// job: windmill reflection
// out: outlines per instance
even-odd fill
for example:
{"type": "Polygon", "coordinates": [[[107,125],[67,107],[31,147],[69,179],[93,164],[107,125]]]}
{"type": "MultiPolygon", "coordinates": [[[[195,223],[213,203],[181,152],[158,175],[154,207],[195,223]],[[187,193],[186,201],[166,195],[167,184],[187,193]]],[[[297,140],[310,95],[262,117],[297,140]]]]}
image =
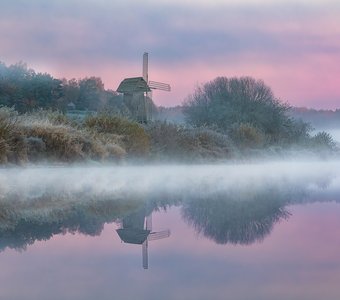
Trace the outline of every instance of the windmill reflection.
{"type": "Polygon", "coordinates": [[[161,231],[153,231],[152,220],[152,212],[147,217],[145,209],[143,209],[136,212],[125,217],[121,221],[121,228],[116,230],[116,231],[120,238],[124,243],[142,245],[142,261],[144,269],[148,269],[148,245],[149,241],[152,241],[166,238],[170,236],[170,231],[169,229],[161,231]]]}

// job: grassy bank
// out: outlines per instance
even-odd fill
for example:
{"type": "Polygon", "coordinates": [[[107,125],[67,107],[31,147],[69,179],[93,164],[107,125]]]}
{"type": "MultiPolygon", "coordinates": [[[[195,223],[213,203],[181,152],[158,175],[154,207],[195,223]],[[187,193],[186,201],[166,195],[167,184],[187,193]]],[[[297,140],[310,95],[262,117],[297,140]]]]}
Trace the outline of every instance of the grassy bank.
{"type": "Polygon", "coordinates": [[[165,122],[155,122],[143,125],[128,119],[113,115],[105,114],[93,115],[81,120],[72,120],[61,113],[49,111],[39,111],[31,113],[19,114],[11,108],[0,107],[0,162],[4,164],[8,163],[17,164],[34,163],[38,162],[67,163],[94,161],[104,162],[111,161],[133,160],[146,161],[207,162],[254,157],[262,157],[268,155],[282,155],[294,151],[324,156],[337,155],[337,148],[331,136],[324,132],[311,136],[307,135],[303,138],[289,143],[279,139],[276,144],[269,140],[265,134],[258,129],[248,124],[241,124],[226,132],[211,129],[203,127],[197,128],[177,125],[165,122]]]}
{"type": "Polygon", "coordinates": [[[68,119],[63,114],[48,111],[44,111],[28,114],[19,115],[11,109],[5,108],[0,108],[0,161],[3,163],[15,163],[20,164],[28,162],[48,161],[53,162],[77,162],[87,160],[120,160],[127,154],[121,141],[121,136],[112,134],[110,136],[98,133],[68,119]]]}

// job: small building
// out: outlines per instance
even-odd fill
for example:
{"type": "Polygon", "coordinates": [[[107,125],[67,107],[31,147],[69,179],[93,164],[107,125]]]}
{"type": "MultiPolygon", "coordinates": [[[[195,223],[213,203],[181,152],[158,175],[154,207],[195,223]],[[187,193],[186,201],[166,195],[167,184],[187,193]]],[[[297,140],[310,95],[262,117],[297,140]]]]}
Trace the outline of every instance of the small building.
{"type": "Polygon", "coordinates": [[[141,123],[147,123],[151,118],[152,101],[148,97],[147,95],[151,90],[146,81],[141,77],[135,77],[133,78],[127,78],[122,81],[118,88],[116,92],[123,93],[123,100],[125,104],[128,108],[132,114],[132,117],[136,120],[141,123]]]}

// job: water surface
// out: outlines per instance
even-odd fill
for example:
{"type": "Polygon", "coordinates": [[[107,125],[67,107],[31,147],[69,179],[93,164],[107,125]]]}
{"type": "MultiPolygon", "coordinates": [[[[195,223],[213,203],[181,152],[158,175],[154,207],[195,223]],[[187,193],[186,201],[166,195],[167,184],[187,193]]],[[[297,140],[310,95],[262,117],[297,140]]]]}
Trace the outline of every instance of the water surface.
{"type": "Polygon", "coordinates": [[[282,162],[195,166],[124,166],[56,168],[44,167],[0,170],[0,260],[1,266],[0,299],[244,299],[339,299],[340,259],[340,237],[338,230],[340,223],[340,207],[338,203],[340,192],[340,162],[332,161],[294,162],[282,162]]]}

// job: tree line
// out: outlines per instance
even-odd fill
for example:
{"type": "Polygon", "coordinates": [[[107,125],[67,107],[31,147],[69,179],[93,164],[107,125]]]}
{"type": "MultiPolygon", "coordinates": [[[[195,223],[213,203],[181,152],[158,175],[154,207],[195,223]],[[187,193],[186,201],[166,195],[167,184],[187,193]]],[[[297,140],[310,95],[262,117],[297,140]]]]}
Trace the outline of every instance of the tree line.
{"type": "Polygon", "coordinates": [[[296,107],[291,109],[290,114],[293,117],[297,119],[302,119],[311,124],[317,128],[327,129],[331,129],[340,128],[340,109],[330,110],[325,110],[321,109],[319,110],[310,108],[302,107],[296,107]]]}
{"type": "MultiPolygon", "coordinates": [[[[275,97],[271,89],[263,81],[248,77],[235,78],[219,77],[198,87],[184,102],[183,111],[185,123],[185,127],[181,128],[159,124],[154,126],[150,123],[147,129],[158,137],[155,145],[164,149],[164,132],[168,132],[168,137],[173,136],[169,145],[176,141],[181,145],[187,145],[189,140],[193,140],[189,148],[209,149],[213,140],[215,145],[223,145],[221,153],[225,152],[226,136],[239,149],[264,149],[273,146],[287,149],[292,146],[319,148],[323,150],[332,150],[337,147],[331,136],[325,131],[312,136],[312,128],[310,124],[293,117],[290,113],[291,107],[275,97]],[[198,140],[201,147],[197,146],[198,140]]],[[[10,66],[0,63],[0,105],[11,107],[20,113],[32,112],[41,109],[57,110],[64,113],[68,110],[90,111],[110,113],[131,118],[131,113],[123,101],[123,97],[114,91],[105,89],[102,80],[97,77],[89,77],[81,79],[56,79],[46,73],[38,73],[31,69],[24,63],[18,63],[10,66]]],[[[176,145],[173,149],[182,149],[176,145]]]]}
{"type": "Polygon", "coordinates": [[[50,74],[36,72],[32,69],[27,67],[27,64],[21,62],[8,66],[0,61],[0,105],[12,107],[20,113],[30,112],[39,109],[52,109],[64,112],[68,109],[96,111],[106,110],[109,111],[118,111],[123,114],[128,113],[121,96],[111,90],[106,90],[101,79],[97,77],[88,77],[81,79],[69,79],[71,80],[53,78],[50,74]]]}

